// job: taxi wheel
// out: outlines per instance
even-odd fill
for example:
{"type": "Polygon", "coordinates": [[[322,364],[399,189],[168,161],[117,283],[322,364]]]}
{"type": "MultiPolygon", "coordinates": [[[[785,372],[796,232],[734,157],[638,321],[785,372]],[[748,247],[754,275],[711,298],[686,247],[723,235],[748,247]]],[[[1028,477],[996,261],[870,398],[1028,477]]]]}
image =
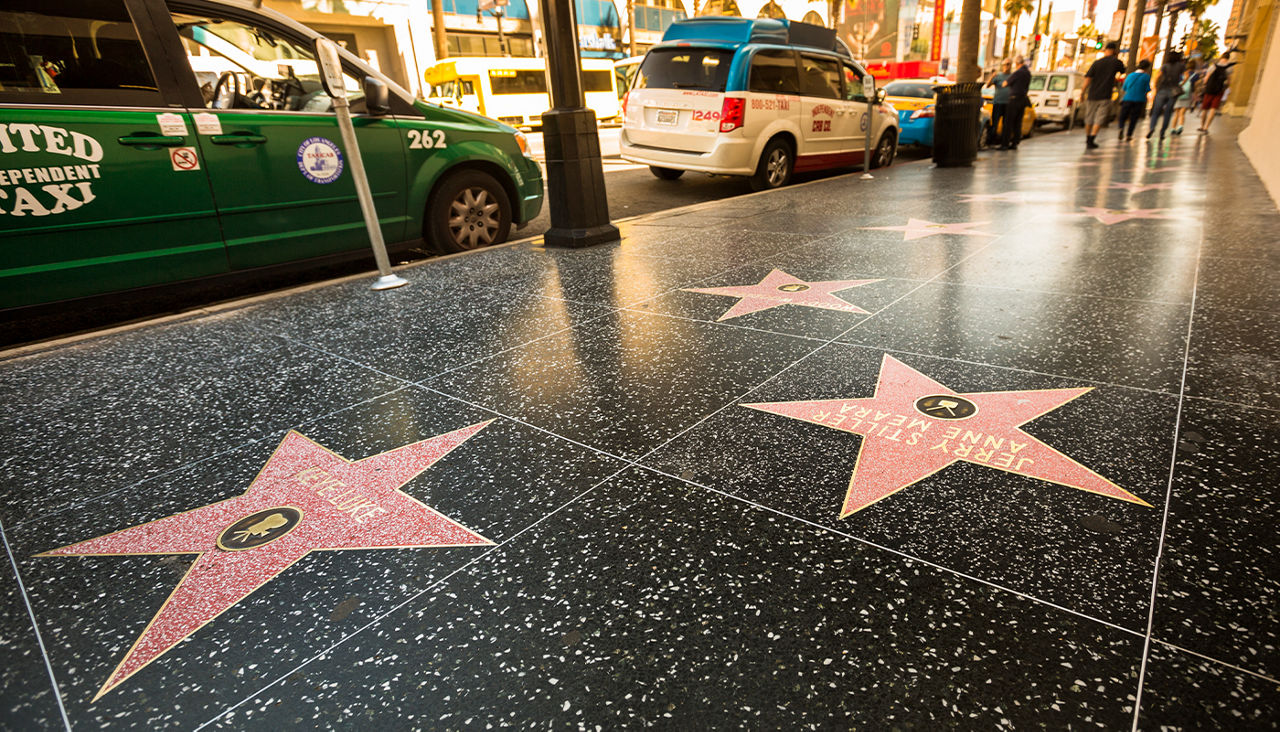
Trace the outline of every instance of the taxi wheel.
{"type": "Polygon", "coordinates": [[[891,132],[885,132],[880,139],[873,154],[871,167],[877,168],[887,167],[891,165],[895,157],[897,144],[896,136],[891,132]]]}
{"type": "Polygon", "coordinates": [[[503,188],[492,176],[477,170],[467,170],[452,175],[441,184],[427,205],[429,243],[439,252],[448,253],[472,250],[499,243],[507,238],[512,222],[512,210],[509,198],[503,188]]]}
{"type": "Polygon", "coordinates": [[[680,178],[685,171],[683,170],[654,166],[650,166],[650,170],[653,175],[662,180],[675,180],[680,178]]]}
{"type": "Polygon", "coordinates": [[[750,179],[752,189],[758,191],[778,188],[787,184],[790,180],[794,165],[794,160],[790,145],[781,139],[774,139],[767,144],[762,154],[755,173],[750,179]]]}

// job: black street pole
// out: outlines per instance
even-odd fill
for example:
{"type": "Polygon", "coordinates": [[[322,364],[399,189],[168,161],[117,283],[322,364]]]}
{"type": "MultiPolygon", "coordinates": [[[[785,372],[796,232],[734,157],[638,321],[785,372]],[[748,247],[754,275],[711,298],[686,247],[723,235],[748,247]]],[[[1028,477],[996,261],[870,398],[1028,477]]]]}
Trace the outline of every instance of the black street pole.
{"type": "Polygon", "coordinates": [[[542,5],[552,109],[542,114],[547,180],[547,190],[551,227],[544,235],[544,243],[549,246],[582,247],[620,240],[619,229],[610,223],[595,113],[585,106],[580,71],[576,22],[573,0],[546,0],[542,5]]]}

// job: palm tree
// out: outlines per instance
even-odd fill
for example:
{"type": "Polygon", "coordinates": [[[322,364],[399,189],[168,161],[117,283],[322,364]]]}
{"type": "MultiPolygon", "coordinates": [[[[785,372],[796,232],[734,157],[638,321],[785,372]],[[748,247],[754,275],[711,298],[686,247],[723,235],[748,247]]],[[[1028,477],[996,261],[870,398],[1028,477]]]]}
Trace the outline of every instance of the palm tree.
{"type": "Polygon", "coordinates": [[[1007,30],[1003,56],[1008,57],[1011,52],[1014,33],[1021,15],[1031,13],[1035,8],[1033,0],[1005,0],[1003,7],[1008,19],[1006,22],[1007,30]]]}
{"type": "Polygon", "coordinates": [[[960,31],[958,42],[957,82],[962,83],[979,81],[982,71],[978,58],[980,28],[981,0],[962,0],[960,31]]]}
{"type": "MultiPolygon", "coordinates": [[[[1201,35],[1202,25],[1201,19],[1203,15],[1209,7],[1216,4],[1218,0],[1187,0],[1183,9],[1187,11],[1191,17],[1191,29],[1188,35],[1189,39],[1187,46],[1191,49],[1197,48],[1198,44],[1198,39],[1201,35]]],[[[1215,30],[1213,35],[1216,35],[1216,24],[1215,30]]]]}

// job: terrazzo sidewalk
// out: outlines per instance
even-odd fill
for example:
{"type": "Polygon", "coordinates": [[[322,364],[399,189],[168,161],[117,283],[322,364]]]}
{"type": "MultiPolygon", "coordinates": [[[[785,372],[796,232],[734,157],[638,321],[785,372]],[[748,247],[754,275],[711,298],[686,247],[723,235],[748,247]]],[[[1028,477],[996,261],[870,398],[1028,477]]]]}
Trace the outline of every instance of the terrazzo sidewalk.
{"type": "Polygon", "coordinates": [[[850,175],[626,222],[621,243],[579,251],[545,250],[535,241],[407,267],[408,288],[372,293],[365,277],[0,359],[0,531],[8,560],[0,582],[0,728],[184,729],[767,728],[1269,729],[1280,719],[1280,582],[1276,570],[1280,416],[1280,216],[1225,125],[1210,137],[1121,145],[1107,132],[1102,150],[1085,154],[1080,133],[1037,136],[1014,153],[986,153],[973,169],[889,168],[868,183],[850,175]]]}

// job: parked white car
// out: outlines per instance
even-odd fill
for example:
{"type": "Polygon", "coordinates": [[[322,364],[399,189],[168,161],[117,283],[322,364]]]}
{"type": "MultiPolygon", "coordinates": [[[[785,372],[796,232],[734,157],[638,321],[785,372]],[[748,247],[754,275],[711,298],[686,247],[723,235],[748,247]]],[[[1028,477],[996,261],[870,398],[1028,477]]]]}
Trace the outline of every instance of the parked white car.
{"type": "Polygon", "coordinates": [[[892,164],[898,139],[897,114],[876,90],[870,114],[862,80],[870,77],[828,29],[785,20],[706,17],[676,22],[669,27],[662,42],[646,53],[624,102],[624,123],[620,144],[623,159],[648,165],[657,177],[673,181],[687,171],[749,177],[756,190],[785,186],[794,172],[862,165],[868,134],[873,145],[872,164],[877,167],[892,164]]]}

